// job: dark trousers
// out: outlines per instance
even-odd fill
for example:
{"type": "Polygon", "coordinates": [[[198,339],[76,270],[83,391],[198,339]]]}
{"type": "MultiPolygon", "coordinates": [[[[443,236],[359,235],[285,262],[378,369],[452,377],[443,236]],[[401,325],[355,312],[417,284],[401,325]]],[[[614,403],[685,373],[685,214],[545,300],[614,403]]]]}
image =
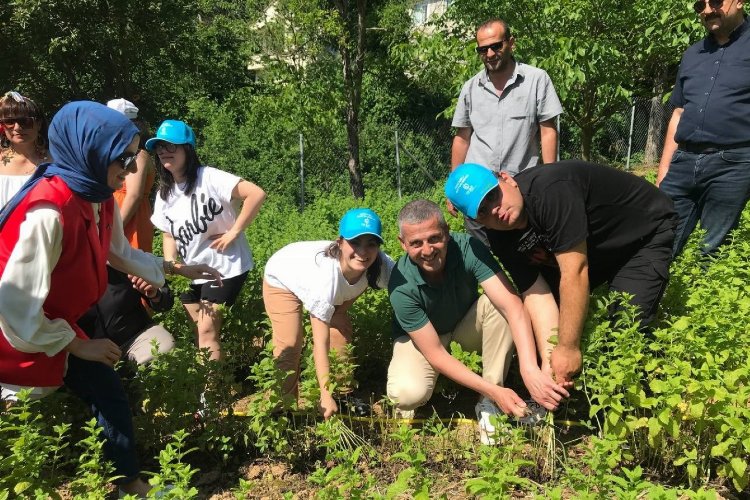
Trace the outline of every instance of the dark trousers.
{"type": "Polygon", "coordinates": [[[679,219],[673,252],[676,257],[682,250],[698,221],[706,231],[702,250],[704,254],[711,255],[724,242],[729,232],[737,226],[742,212],[750,196],[750,146],[710,153],[694,153],[679,149],[674,154],[667,174],[659,186],[673,200],[679,219]]]}
{"type": "Polygon", "coordinates": [[[116,475],[123,477],[115,483],[127,483],[137,478],[140,471],[137,459],[133,427],[129,403],[119,377],[114,369],[99,362],[87,361],[71,355],[68,358],[68,369],[64,379],[65,385],[74,393],[90,406],[105,439],[104,450],[106,458],[113,462],[116,475]]]}
{"type": "MultiPolygon", "coordinates": [[[[604,283],[608,283],[610,291],[623,292],[633,295],[629,303],[638,307],[637,320],[641,321],[641,327],[647,327],[655,320],[657,309],[669,280],[669,266],[672,260],[672,251],[678,219],[674,218],[662,222],[652,235],[633,247],[622,250],[623,259],[607,265],[593,263],[589,268],[589,276],[590,288],[593,289],[604,283]]],[[[550,287],[559,304],[559,291],[560,273],[559,268],[543,266],[540,271],[550,287]]],[[[611,311],[613,313],[622,308],[622,304],[615,304],[611,311]]]]}

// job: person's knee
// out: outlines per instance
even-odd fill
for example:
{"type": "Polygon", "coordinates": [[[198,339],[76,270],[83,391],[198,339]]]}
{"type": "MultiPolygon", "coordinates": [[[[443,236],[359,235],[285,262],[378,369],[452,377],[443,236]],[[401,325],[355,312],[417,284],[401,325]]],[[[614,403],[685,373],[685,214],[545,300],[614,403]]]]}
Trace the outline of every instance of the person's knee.
{"type": "Polygon", "coordinates": [[[402,379],[397,381],[389,380],[387,387],[387,395],[397,408],[404,410],[411,410],[423,405],[429,400],[432,394],[433,387],[413,379],[402,379]]]}

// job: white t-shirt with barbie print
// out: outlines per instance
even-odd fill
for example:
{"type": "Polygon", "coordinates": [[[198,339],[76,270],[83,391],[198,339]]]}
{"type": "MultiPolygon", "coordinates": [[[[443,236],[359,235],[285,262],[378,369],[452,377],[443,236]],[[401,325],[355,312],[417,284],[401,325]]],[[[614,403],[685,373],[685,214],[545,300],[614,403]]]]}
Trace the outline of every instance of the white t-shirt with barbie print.
{"type": "MultiPolygon", "coordinates": [[[[303,241],[290,244],[277,251],[266,263],[264,278],[269,285],[290,291],[297,297],[311,314],[325,323],[329,323],[333,315],[335,307],[362,294],[368,287],[366,272],[356,283],[350,284],[343,275],[338,259],[324,256],[324,252],[331,245],[331,241],[303,241]]],[[[386,288],[395,262],[384,252],[380,251],[381,269],[377,282],[378,288],[386,288]]]]}
{"type": "MultiPolygon", "coordinates": [[[[214,268],[225,278],[233,278],[253,268],[253,261],[250,247],[244,234],[237,237],[228,248],[221,252],[210,247],[214,237],[231,229],[236,220],[237,212],[231,201],[232,191],[242,179],[236,175],[208,166],[203,166],[198,170],[197,181],[193,191],[190,195],[185,194],[186,183],[175,185],[172,193],[164,201],[157,192],[153,214],[151,220],[155,227],[162,231],[170,234],[174,238],[178,255],[186,264],[205,264],[214,268]]],[[[206,278],[192,281],[196,284],[206,283],[206,278]]]]}

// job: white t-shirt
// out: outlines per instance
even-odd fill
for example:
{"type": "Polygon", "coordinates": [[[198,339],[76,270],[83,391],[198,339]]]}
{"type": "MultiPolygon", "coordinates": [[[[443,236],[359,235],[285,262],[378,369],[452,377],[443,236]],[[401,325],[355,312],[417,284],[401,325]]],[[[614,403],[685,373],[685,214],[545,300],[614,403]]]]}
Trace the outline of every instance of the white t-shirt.
{"type": "MultiPolygon", "coordinates": [[[[332,241],[304,241],[289,244],[275,253],[266,263],[264,278],[270,286],[291,291],[312,315],[328,324],[334,312],[335,307],[362,294],[368,285],[366,273],[356,283],[350,284],[343,275],[338,259],[324,256],[324,252],[330,245],[332,241]]],[[[381,288],[386,288],[395,262],[381,250],[381,269],[377,284],[381,288]]]]}
{"type": "MultiPolygon", "coordinates": [[[[153,213],[151,220],[154,226],[163,232],[168,233],[174,238],[178,254],[187,265],[205,264],[214,268],[226,278],[232,278],[252,269],[253,265],[251,250],[244,234],[238,237],[223,253],[209,247],[214,240],[210,237],[221,234],[231,229],[236,220],[237,212],[231,202],[232,191],[242,179],[235,175],[212,167],[204,166],[198,169],[197,181],[193,192],[187,196],[185,192],[186,184],[176,184],[168,199],[164,200],[157,194],[153,213]]],[[[192,283],[199,284],[210,281],[205,279],[197,279],[192,283]]]]}
{"type": "Polygon", "coordinates": [[[0,209],[5,206],[20,189],[31,176],[31,174],[26,175],[0,175],[0,209]]]}

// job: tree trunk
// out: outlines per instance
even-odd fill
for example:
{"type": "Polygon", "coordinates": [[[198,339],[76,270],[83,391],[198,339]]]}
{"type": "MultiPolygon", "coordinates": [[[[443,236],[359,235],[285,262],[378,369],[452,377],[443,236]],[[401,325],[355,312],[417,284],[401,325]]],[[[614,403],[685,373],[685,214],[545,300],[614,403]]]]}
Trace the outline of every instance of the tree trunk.
{"type": "Polygon", "coordinates": [[[589,123],[581,127],[581,153],[583,161],[591,161],[591,152],[594,134],[595,130],[592,124],[589,123]]]}
{"type": "Polygon", "coordinates": [[[660,156],[660,148],[663,142],[665,131],[665,126],[667,121],[665,109],[661,101],[661,97],[663,93],[667,74],[666,65],[664,65],[659,78],[656,82],[653,89],[654,96],[650,101],[649,123],[647,137],[644,154],[644,164],[651,165],[658,163],[660,156]]]}

